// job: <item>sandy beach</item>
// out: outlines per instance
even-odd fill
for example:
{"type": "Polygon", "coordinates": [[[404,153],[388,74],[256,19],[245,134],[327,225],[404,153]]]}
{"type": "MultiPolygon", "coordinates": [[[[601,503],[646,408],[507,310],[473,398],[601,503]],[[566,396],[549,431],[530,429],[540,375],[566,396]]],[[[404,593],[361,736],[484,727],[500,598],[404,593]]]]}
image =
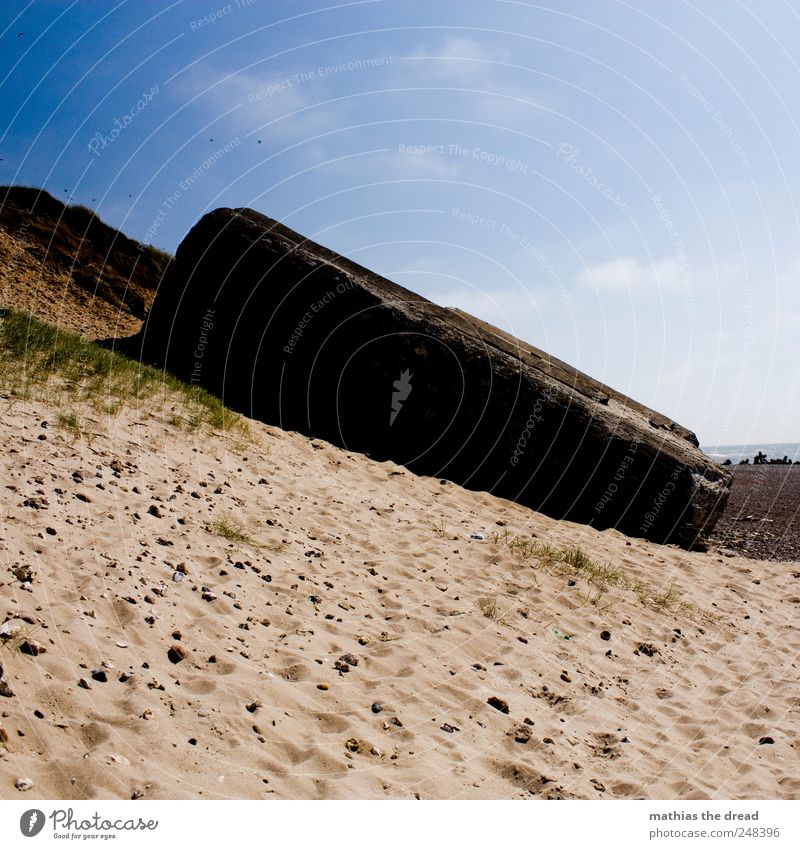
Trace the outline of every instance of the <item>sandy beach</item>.
{"type": "Polygon", "coordinates": [[[33,782],[25,798],[674,798],[795,798],[800,794],[797,673],[800,564],[746,559],[731,552],[694,553],[550,519],[515,504],[253,422],[248,433],[187,432],[176,423],[181,399],[125,405],[109,416],[87,405],[70,407],[71,419],[52,400],[5,395],[0,399],[3,499],[0,657],[5,697],[0,697],[0,796],[15,799],[20,778],[33,782]]]}

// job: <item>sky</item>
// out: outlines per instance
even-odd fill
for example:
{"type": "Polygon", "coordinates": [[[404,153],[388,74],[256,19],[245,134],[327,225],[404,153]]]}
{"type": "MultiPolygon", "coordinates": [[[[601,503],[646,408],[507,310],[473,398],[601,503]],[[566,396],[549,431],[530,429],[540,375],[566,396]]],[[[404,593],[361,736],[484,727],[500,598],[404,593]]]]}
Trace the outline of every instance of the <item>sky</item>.
{"type": "Polygon", "coordinates": [[[4,0],[0,36],[0,184],[39,185],[65,201],[85,204],[130,236],[172,252],[201,215],[220,206],[251,207],[444,306],[458,307],[489,321],[696,431],[703,445],[800,441],[800,167],[800,4],[783,0],[671,0],[551,0],[542,4],[520,0],[309,2],[302,0],[79,0],[4,0]]]}

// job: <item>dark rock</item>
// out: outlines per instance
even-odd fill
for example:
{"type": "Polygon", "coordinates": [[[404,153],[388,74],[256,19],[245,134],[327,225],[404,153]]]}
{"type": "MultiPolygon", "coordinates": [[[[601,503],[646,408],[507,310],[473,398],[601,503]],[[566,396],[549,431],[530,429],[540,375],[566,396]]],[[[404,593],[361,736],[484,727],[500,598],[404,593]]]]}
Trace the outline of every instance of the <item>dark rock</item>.
{"type": "Polygon", "coordinates": [[[101,668],[99,668],[92,671],[91,676],[93,680],[102,683],[106,683],[108,679],[106,671],[101,668]]]}
{"type": "Polygon", "coordinates": [[[775,742],[773,738],[769,736],[764,736],[759,739],[759,745],[763,745],[772,744],[775,742]]]}
{"type": "Polygon", "coordinates": [[[376,702],[371,705],[371,710],[373,714],[378,714],[382,712],[383,708],[381,704],[377,702],[376,702]]]}
{"type": "Polygon", "coordinates": [[[27,655],[35,657],[46,652],[46,648],[40,643],[31,639],[25,639],[20,643],[19,648],[20,652],[27,655]]]}
{"type": "Polygon", "coordinates": [[[495,696],[493,696],[486,700],[488,704],[497,710],[503,713],[508,714],[510,711],[508,703],[502,699],[495,696]]]}
{"type": "Polygon", "coordinates": [[[187,651],[182,645],[175,643],[169,648],[167,655],[169,660],[174,664],[179,663],[185,659],[187,655],[187,651]]]}
{"type": "Polygon", "coordinates": [[[702,536],[713,527],[727,500],[731,473],[701,452],[694,433],[543,352],[468,314],[436,305],[251,210],[220,209],[203,217],[183,240],[140,334],[127,341],[126,350],[210,391],[246,415],[428,474],[502,496],[554,516],[688,547],[702,544],[702,536]]]}
{"type": "Polygon", "coordinates": [[[600,635],[601,639],[605,641],[609,641],[611,638],[611,633],[607,630],[603,630],[600,635]]]}

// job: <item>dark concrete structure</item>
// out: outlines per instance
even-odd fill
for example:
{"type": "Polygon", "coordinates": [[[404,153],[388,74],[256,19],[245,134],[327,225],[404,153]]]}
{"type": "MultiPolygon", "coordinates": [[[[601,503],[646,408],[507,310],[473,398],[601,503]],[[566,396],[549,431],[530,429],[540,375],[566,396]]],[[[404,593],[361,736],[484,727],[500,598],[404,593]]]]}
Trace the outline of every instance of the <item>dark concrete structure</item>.
{"type": "Polygon", "coordinates": [[[713,527],[727,500],[732,475],[701,452],[693,433],[539,350],[467,314],[440,307],[251,210],[220,209],[205,216],[185,238],[158,293],[142,333],[130,343],[141,357],[221,396],[228,405],[251,417],[325,439],[348,449],[404,464],[417,473],[446,478],[470,488],[486,490],[554,516],[688,547],[702,545],[702,536],[713,527]]]}

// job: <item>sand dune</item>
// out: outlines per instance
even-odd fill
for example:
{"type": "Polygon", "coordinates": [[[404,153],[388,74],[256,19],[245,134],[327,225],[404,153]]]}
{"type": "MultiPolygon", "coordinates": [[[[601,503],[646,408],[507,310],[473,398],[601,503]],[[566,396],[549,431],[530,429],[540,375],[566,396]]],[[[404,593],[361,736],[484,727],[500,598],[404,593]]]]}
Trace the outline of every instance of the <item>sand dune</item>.
{"type": "Polygon", "coordinates": [[[800,793],[800,695],[798,688],[800,566],[693,553],[553,520],[487,494],[475,493],[254,422],[249,437],[179,430],[169,408],[125,407],[112,418],[82,407],[71,431],[48,403],[5,396],[0,402],[1,473],[3,494],[0,664],[9,694],[0,701],[0,796],[18,797],[17,779],[30,778],[29,798],[396,798],[796,798],[800,793]],[[542,555],[545,542],[557,548],[578,546],[593,562],[581,569],[542,555]],[[512,544],[522,536],[541,546],[512,544]]]}

